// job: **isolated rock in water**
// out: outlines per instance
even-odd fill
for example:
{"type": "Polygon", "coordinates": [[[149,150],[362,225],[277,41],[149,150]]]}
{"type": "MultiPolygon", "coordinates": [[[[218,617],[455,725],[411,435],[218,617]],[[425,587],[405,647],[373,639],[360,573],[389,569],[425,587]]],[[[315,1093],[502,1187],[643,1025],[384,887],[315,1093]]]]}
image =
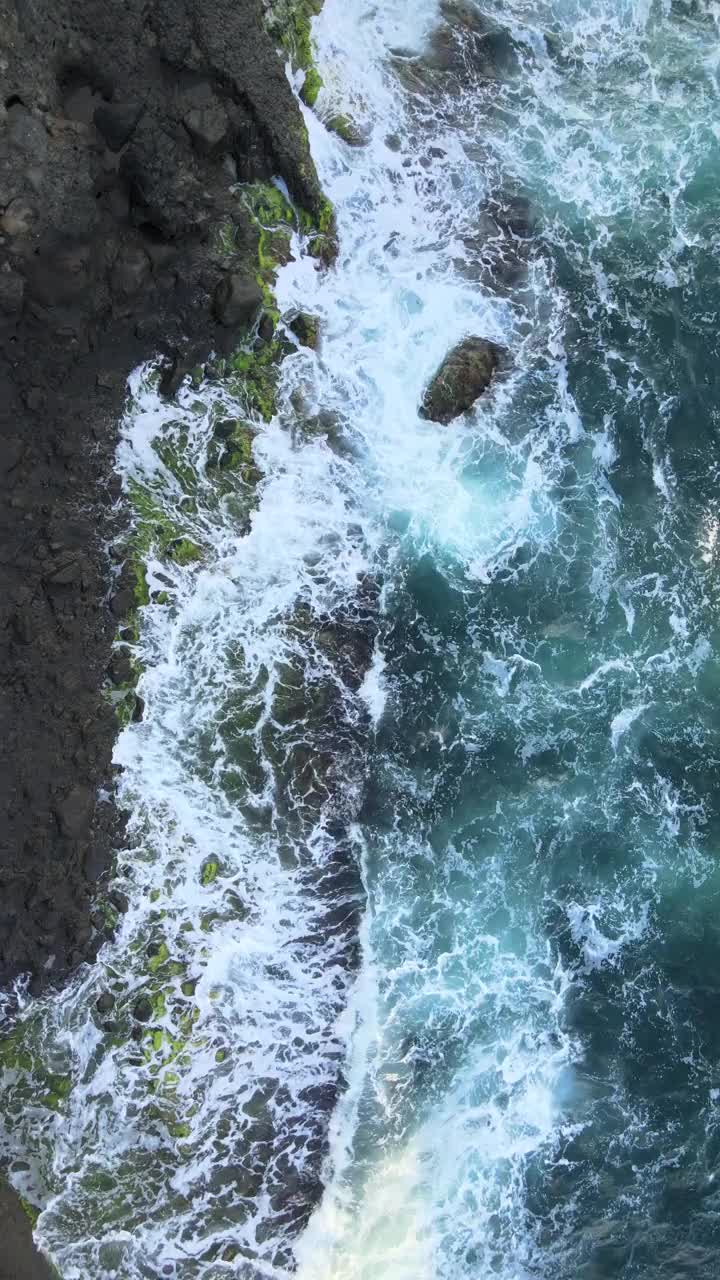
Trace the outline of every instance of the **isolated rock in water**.
{"type": "Polygon", "coordinates": [[[301,345],[316,350],[319,343],[319,323],[317,318],[305,312],[299,312],[290,322],[289,327],[301,345]]]}
{"type": "Polygon", "coordinates": [[[444,424],[448,423],[469,409],[490,384],[504,354],[503,349],[487,339],[469,336],[451,350],[427,387],[419,413],[421,417],[444,424]]]}
{"type": "Polygon", "coordinates": [[[348,145],[352,147],[362,147],[368,144],[368,137],[358,125],[348,116],[341,114],[336,114],[327,119],[326,124],[328,131],[337,135],[348,145]]]}
{"type": "Polygon", "coordinates": [[[134,1019],[138,1022],[143,1023],[149,1022],[153,1014],[153,1008],[152,1001],[147,996],[141,996],[135,1003],[132,1011],[134,1019]]]}

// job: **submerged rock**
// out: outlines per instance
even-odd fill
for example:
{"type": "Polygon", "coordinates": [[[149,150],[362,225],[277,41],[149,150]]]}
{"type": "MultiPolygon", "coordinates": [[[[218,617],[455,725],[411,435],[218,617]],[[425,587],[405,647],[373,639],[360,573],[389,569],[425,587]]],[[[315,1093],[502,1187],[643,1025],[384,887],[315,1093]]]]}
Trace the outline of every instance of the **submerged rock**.
{"type": "Polygon", "coordinates": [[[140,1023],[145,1023],[149,1022],[153,1014],[153,1007],[152,1002],[148,996],[141,996],[135,1003],[132,1010],[133,1018],[140,1023]]]}
{"type": "Polygon", "coordinates": [[[421,417],[445,425],[468,410],[488,387],[505,354],[503,348],[486,339],[472,336],[464,339],[451,350],[428,385],[419,412],[421,417]]]}

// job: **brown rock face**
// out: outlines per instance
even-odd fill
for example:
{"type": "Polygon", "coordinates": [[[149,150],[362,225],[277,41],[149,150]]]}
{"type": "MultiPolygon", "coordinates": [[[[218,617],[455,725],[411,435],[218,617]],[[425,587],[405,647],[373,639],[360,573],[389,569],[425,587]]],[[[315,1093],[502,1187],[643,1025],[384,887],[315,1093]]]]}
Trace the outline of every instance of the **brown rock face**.
{"type": "Polygon", "coordinates": [[[420,416],[431,421],[446,424],[470,409],[490,384],[505,355],[504,349],[489,340],[477,337],[467,337],[450,351],[427,387],[420,410],[420,416]]]}

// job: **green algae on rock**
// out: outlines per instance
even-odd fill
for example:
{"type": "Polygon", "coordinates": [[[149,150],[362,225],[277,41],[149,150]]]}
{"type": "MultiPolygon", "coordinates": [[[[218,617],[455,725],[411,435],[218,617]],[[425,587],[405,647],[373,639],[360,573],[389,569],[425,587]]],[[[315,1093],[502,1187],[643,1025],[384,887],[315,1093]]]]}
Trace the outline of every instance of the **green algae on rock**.
{"type": "Polygon", "coordinates": [[[322,8],[323,0],[263,0],[266,25],[270,33],[279,43],[281,47],[289,56],[293,67],[308,71],[313,65],[311,26],[312,18],[318,15],[322,8]]]}
{"type": "Polygon", "coordinates": [[[301,345],[316,351],[319,344],[319,323],[318,318],[306,312],[300,312],[290,320],[289,327],[301,345]]]}
{"type": "MultiPolygon", "coordinates": [[[[248,340],[234,354],[221,361],[216,371],[231,394],[235,395],[264,420],[270,422],[275,412],[279,368],[282,358],[293,348],[275,332],[280,319],[274,292],[278,270],[290,260],[292,231],[301,229],[308,237],[308,252],[330,262],[336,254],[336,243],[331,233],[334,229],[334,212],[329,202],[323,197],[314,213],[292,207],[279,187],[271,183],[255,183],[241,188],[239,194],[257,229],[257,281],[263,295],[263,318],[257,338],[248,340]]],[[[240,449],[238,460],[244,466],[249,462],[240,449]]],[[[228,237],[225,232],[223,242],[227,247],[228,237]]]]}
{"type": "Polygon", "coordinates": [[[305,78],[300,94],[303,101],[308,107],[314,107],[324,83],[319,73],[315,67],[311,67],[306,73],[305,78]]]}
{"type": "Polygon", "coordinates": [[[214,883],[219,873],[219,864],[215,859],[210,859],[204,863],[201,872],[201,884],[206,887],[214,883]]]}
{"type": "Polygon", "coordinates": [[[348,116],[337,112],[324,121],[328,131],[338,136],[350,147],[359,148],[367,145],[368,139],[359,126],[348,116]]]}

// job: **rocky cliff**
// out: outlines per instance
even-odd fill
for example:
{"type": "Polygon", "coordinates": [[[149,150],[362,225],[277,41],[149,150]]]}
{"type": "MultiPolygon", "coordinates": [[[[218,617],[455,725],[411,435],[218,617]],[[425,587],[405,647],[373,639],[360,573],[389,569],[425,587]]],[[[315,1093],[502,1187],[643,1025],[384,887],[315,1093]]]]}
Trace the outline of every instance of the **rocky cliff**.
{"type": "MultiPolygon", "coordinates": [[[[256,280],[257,229],[230,186],[280,176],[310,224],[326,217],[301,115],[275,47],[281,30],[268,33],[260,0],[0,0],[0,468],[3,480],[0,539],[0,796],[0,986],[27,972],[37,990],[93,956],[103,937],[92,903],[120,830],[111,802],[95,800],[109,790],[115,718],[103,692],[114,633],[132,598],[128,571],[106,551],[107,541],[122,512],[112,462],[126,375],[138,362],[158,351],[166,352],[168,392],[200,357],[233,347],[238,326],[263,299],[256,280]]],[[[297,22],[289,42],[304,35],[297,22]]]]}

